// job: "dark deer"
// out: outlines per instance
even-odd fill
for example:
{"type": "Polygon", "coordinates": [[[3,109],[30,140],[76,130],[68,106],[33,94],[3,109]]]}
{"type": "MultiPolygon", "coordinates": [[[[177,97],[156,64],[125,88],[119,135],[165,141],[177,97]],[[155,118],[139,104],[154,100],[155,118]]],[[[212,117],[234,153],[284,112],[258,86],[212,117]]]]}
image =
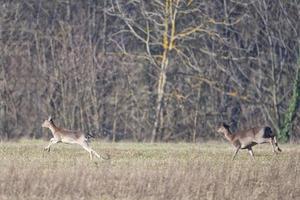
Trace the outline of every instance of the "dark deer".
{"type": "Polygon", "coordinates": [[[233,144],[236,149],[232,158],[233,161],[237,154],[240,149],[248,149],[248,151],[252,158],[254,159],[253,151],[252,150],[252,146],[257,145],[255,144],[269,143],[272,145],[274,153],[281,152],[281,150],[278,146],[277,142],[276,135],[272,130],[271,128],[267,126],[257,127],[246,130],[233,133],[230,130],[230,126],[224,123],[223,123],[217,131],[217,132],[222,134],[227,140],[233,144]]]}

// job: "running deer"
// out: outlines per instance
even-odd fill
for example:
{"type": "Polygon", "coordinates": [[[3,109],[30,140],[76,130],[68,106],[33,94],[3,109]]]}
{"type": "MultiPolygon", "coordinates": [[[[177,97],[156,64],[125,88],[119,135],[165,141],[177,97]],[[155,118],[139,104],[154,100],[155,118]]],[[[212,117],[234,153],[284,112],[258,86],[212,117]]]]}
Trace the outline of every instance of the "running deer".
{"type": "Polygon", "coordinates": [[[253,151],[252,150],[252,146],[257,145],[255,144],[269,143],[272,145],[274,153],[278,153],[276,151],[277,148],[277,151],[281,152],[281,150],[278,146],[277,142],[276,135],[277,134],[273,133],[271,128],[267,126],[259,127],[252,128],[247,130],[241,131],[234,133],[231,132],[229,128],[230,128],[228,124],[223,123],[219,129],[218,128],[217,132],[223,135],[227,140],[233,144],[236,149],[232,158],[233,161],[237,154],[240,149],[248,149],[248,151],[252,158],[254,159],[253,151]]]}
{"type": "Polygon", "coordinates": [[[53,138],[50,139],[50,143],[43,149],[49,151],[50,153],[50,146],[59,142],[71,144],[78,144],[82,147],[87,151],[89,152],[90,159],[92,160],[94,154],[97,158],[101,158],[99,154],[90,147],[89,147],[88,143],[88,139],[83,132],[69,130],[57,127],[54,123],[53,118],[52,120],[51,115],[48,119],[43,122],[42,127],[44,128],[48,128],[52,131],[53,138]]]}

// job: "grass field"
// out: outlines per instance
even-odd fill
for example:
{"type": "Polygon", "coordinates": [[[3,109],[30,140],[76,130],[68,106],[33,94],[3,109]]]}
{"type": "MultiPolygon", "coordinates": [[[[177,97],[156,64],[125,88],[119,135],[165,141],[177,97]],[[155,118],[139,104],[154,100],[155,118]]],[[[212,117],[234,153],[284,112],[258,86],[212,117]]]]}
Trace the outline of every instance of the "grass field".
{"type": "Polygon", "coordinates": [[[151,199],[155,200],[164,199],[289,199],[300,199],[300,148],[296,145],[281,145],[283,152],[278,155],[272,155],[271,146],[267,144],[254,147],[255,161],[251,160],[246,151],[241,151],[234,162],[230,160],[233,152],[232,147],[226,143],[203,143],[195,144],[183,143],[173,144],[113,143],[92,142],[91,146],[99,153],[111,155],[111,159],[107,161],[94,160],[90,162],[88,154],[78,146],[63,144],[54,145],[50,153],[43,152],[43,147],[47,145],[46,141],[25,140],[17,142],[0,143],[0,200],[27,199],[33,200],[50,199],[101,199],[105,200],[114,199],[151,199]]]}

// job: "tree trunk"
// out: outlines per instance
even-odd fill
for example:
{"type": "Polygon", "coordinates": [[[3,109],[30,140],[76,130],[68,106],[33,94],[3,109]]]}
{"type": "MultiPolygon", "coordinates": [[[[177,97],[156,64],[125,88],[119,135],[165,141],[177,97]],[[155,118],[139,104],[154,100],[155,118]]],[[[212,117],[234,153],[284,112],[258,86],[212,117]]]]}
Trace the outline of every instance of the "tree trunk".
{"type": "Polygon", "coordinates": [[[115,142],[116,140],[116,131],[117,119],[118,113],[117,115],[118,103],[118,92],[117,90],[115,94],[114,105],[114,119],[113,124],[112,137],[112,141],[115,142]]]}
{"type": "MultiPolygon", "coordinates": [[[[173,0],[166,0],[165,3],[165,13],[164,26],[165,28],[163,38],[163,46],[164,50],[162,56],[162,60],[160,66],[161,66],[159,76],[157,92],[157,97],[156,104],[157,102],[156,110],[154,126],[153,128],[151,142],[155,142],[155,141],[157,137],[157,133],[160,129],[161,126],[163,126],[164,119],[163,118],[164,115],[162,114],[164,107],[164,99],[166,82],[167,78],[166,74],[168,66],[169,60],[169,53],[173,48],[174,39],[175,33],[175,22],[177,10],[175,5],[175,7],[174,12],[173,9],[173,0]]],[[[178,5],[179,1],[177,0],[176,5],[178,5]]]]}
{"type": "Polygon", "coordinates": [[[168,58],[165,57],[165,59],[162,63],[161,71],[159,76],[158,89],[157,103],[155,119],[154,127],[152,133],[152,137],[151,142],[155,142],[157,134],[157,132],[159,129],[159,124],[161,124],[161,117],[164,115],[161,115],[163,108],[164,97],[166,81],[166,74],[165,70],[168,64],[168,58]]]}

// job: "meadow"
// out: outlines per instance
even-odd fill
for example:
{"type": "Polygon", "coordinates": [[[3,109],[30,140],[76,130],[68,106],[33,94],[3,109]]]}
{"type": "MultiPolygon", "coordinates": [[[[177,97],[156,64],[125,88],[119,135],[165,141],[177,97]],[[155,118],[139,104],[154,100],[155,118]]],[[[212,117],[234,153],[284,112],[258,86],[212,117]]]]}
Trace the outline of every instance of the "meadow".
{"type": "Polygon", "coordinates": [[[188,143],[157,143],[153,144],[145,143],[111,143],[94,141],[90,144],[98,153],[111,155],[111,160],[89,160],[88,153],[76,145],[58,144],[53,146],[50,153],[43,151],[43,147],[47,145],[47,141],[37,140],[23,140],[16,142],[0,142],[0,200],[27,199],[33,200],[52,199],[65,199],[69,200],[86,199],[108,200],[113,199],[151,199],[155,200],[168,199],[300,199],[300,151],[298,145],[294,144],[279,145],[284,152],[275,156],[272,152],[270,144],[258,145],[253,148],[256,159],[252,161],[247,151],[240,151],[235,161],[231,161],[233,150],[229,144],[213,142],[192,144],[188,143]]]}

